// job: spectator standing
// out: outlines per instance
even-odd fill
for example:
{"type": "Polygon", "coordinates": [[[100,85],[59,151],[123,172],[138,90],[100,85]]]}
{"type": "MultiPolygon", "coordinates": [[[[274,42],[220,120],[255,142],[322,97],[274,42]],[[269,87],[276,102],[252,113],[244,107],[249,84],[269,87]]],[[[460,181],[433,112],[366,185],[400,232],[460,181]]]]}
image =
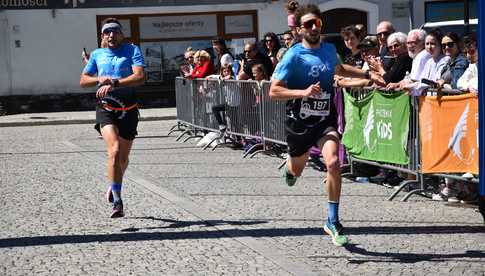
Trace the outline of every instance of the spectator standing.
{"type": "Polygon", "coordinates": [[[449,57],[443,54],[441,45],[442,35],[439,30],[433,30],[425,37],[425,50],[432,56],[426,63],[423,69],[418,77],[416,81],[411,81],[403,85],[402,89],[409,91],[409,94],[415,96],[421,96],[424,90],[431,87],[430,83],[422,80],[424,79],[435,82],[440,78],[441,72],[445,66],[449,61],[449,57]]]}
{"type": "Polygon", "coordinates": [[[457,85],[458,79],[462,76],[469,64],[468,60],[466,58],[462,53],[460,45],[460,37],[455,33],[451,32],[444,35],[441,44],[445,55],[449,56],[450,60],[441,73],[441,77],[438,81],[438,85],[440,88],[457,89],[457,85]]]}
{"type": "Polygon", "coordinates": [[[372,79],[377,85],[385,86],[390,83],[394,83],[399,82],[404,79],[406,73],[411,71],[412,64],[412,60],[409,56],[406,47],[407,35],[401,32],[395,32],[389,36],[387,42],[390,53],[395,60],[395,61],[387,73],[382,66],[378,66],[378,72],[372,74],[372,79]]]}
{"type": "Polygon", "coordinates": [[[287,12],[287,23],[288,27],[291,31],[293,33],[293,37],[297,38],[298,37],[298,33],[296,29],[297,27],[296,23],[295,14],[296,11],[299,6],[299,4],[297,1],[293,0],[288,0],[287,5],[286,3],[285,8],[287,12]]]}
{"type": "Polygon", "coordinates": [[[266,54],[270,59],[274,68],[278,62],[276,56],[278,51],[281,47],[280,41],[279,40],[275,33],[271,32],[269,32],[264,35],[264,45],[266,54]]]}
{"type": "Polygon", "coordinates": [[[409,79],[404,79],[398,83],[391,83],[387,85],[387,89],[403,88],[405,86],[413,82],[419,81],[421,79],[419,77],[421,74],[427,61],[431,58],[431,54],[425,50],[425,44],[426,32],[421,29],[412,29],[408,34],[406,43],[409,57],[413,59],[411,70],[409,75],[409,79]]]}
{"type": "MultiPolygon", "coordinates": [[[[240,100],[239,91],[236,89],[231,89],[230,86],[224,85],[223,87],[223,91],[225,102],[224,104],[218,104],[212,106],[212,111],[219,125],[219,129],[221,133],[225,133],[227,126],[227,122],[225,114],[226,108],[230,109],[230,115],[237,113],[233,111],[240,105],[240,100]]],[[[229,80],[234,79],[234,76],[232,66],[229,64],[223,64],[220,70],[220,74],[216,75],[211,75],[206,78],[210,79],[229,80]]]]}
{"type": "MultiPolygon", "coordinates": [[[[370,70],[368,63],[369,60],[374,59],[379,56],[378,40],[376,36],[367,36],[356,46],[360,51],[362,58],[364,62],[362,69],[367,72],[370,70]]],[[[366,78],[351,78],[353,79],[345,78],[337,78],[336,81],[336,85],[340,87],[360,87],[369,86],[373,84],[371,80],[366,78]]]]}
{"type": "Polygon", "coordinates": [[[222,38],[218,38],[211,41],[215,56],[214,63],[214,72],[219,72],[223,65],[232,65],[234,60],[234,58],[232,54],[227,47],[224,39],[222,38]]]}
{"type": "Polygon", "coordinates": [[[106,48],[100,48],[93,51],[80,77],[80,87],[92,87],[97,85],[96,97],[99,101],[96,107],[96,124],[106,144],[108,155],[108,178],[110,182],[106,194],[107,201],[113,204],[111,218],[124,217],[123,202],[121,196],[122,183],[123,177],[128,165],[129,156],[133,141],[137,135],[138,111],[136,100],[136,92],[134,87],[142,85],[145,81],[144,66],[144,58],[138,46],[123,42],[124,38],[120,22],[114,18],[108,18],[103,23],[101,30],[103,37],[107,42],[106,48]]]}
{"type": "Polygon", "coordinates": [[[360,50],[357,46],[358,46],[362,39],[361,35],[361,31],[353,25],[343,27],[340,34],[344,41],[345,45],[351,52],[344,57],[344,63],[358,68],[362,68],[364,62],[361,55],[360,50]]]}
{"type": "Polygon", "coordinates": [[[457,84],[457,88],[461,90],[468,91],[477,94],[478,92],[478,70],[477,66],[478,62],[478,51],[477,47],[476,34],[474,33],[469,36],[465,38],[465,49],[466,55],[470,63],[468,67],[464,73],[459,79],[457,84]]]}
{"type": "Polygon", "coordinates": [[[188,47],[185,52],[184,55],[184,61],[181,65],[179,69],[180,75],[183,77],[190,77],[193,71],[195,64],[194,57],[195,51],[191,48],[193,47],[188,47]]]}
{"type": "Polygon", "coordinates": [[[282,39],[286,48],[290,48],[295,42],[295,38],[292,33],[291,30],[288,30],[284,32],[282,36],[282,39]]]}
{"type": "Polygon", "coordinates": [[[200,50],[195,53],[194,58],[196,61],[196,63],[192,73],[190,77],[194,79],[197,78],[204,78],[210,75],[214,72],[213,65],[210,56],[208,52],[204,50],[200,50]]]}
{"type": "Polygon", "coordinates": [[[267,55],[260,53],[257,48],[255,43],[250,42],[245,44],[244,51],[245,57],[241,65],[242,69],[238,75],[238,80],[244,80],[253,79],[254,81],[254,76],[252,72],[252,68],[254,64],[258,64],[258,63],[263,65],[265,69],[266,76],[271,76],[273,72],[273,65],[270,59],[267,55]]]}
{"type": "Polygon", "coordinates": [[[378,25],[376,29],[376,33],[379,41],[379,54],[382,65],[385,71],[388,71],[394,63],[394,59],[390,57],[390,53],[388,47],[387,40],[389,36],[390,35],[395,32],[395,30],[391,22],[387,21],[383,21],[378,24],[378,25]]]}

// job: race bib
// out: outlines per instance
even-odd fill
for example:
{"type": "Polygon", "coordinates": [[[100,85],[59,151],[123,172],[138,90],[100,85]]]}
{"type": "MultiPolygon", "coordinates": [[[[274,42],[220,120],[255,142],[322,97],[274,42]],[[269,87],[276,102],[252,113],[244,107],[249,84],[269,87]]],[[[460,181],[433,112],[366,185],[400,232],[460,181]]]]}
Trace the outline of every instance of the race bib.
{"type": "Polygon", "coordinates": [[[330,109],[331,93],[322,90],[320,94],[308,97],[305,97],[302,99],[300,111],[300,118],[304,119],[310,116],[315,116],[324,117],[330,115],[330,109]]]}

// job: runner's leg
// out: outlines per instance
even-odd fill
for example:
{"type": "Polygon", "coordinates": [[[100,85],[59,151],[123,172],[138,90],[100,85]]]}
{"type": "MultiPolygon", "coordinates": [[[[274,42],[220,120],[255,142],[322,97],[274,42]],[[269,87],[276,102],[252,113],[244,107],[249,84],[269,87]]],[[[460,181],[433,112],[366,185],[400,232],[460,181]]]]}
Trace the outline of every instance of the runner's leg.
{"type": "Polygon", "coordinates": [[[112,218],[117,217],[123,217],[123,208],[121,196],[122,181],[124,169],[122,168],[121,158],[120,139],[118,135],[119,132],[117,126],[110,124],[102,127],[101,132],[104,140],[107,146],[108,156],[108,177],[111,184],[110,188],[108,190],[108,201],[112,201],[114,206],[113,211],[111,215],[112,218]],[[109,197],[111,194],[111,198],[109,197]]]}
{"type": "Polygon", "coordinates": [[[339,202],[341,191],[341,180],[340,163],[338,157],[338,147],[339,143],[338,134],[334,131],[329,133],[319,141],[319,145],[322,149],[322,153],[327,169],[326,189],[328,194],[328,217],[324,227],[325,232],[331,236],[334,244],[338,246],[343,246],[349,241],[341,232],[342,227],[339,221],[338,213],[339,207],[339,202]]]}
{"type": "Polygon", "coordinates": [[[304,168],[305,167],[308,160],[309,155],[309,151],[307,151],[307,152],[300,156],[294,157],[290,157],[288,160],[287,169],[288,167],[288,172],[297,177],[301,176],[302,173],[304,168]]]}

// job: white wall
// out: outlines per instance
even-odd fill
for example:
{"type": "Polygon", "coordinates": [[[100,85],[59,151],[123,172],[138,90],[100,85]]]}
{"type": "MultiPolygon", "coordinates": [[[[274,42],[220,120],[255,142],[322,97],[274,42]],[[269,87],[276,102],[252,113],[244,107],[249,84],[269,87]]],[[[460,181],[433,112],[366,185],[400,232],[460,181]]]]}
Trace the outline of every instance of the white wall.
{"type": "Polygon", "coordinates": [[[8,26],[5,12],[0,11],[0,95],[10,95],[10,78],[9,67],[10,69],[8,57],[11,56],[8,54],[9,46],[9,40],[7,36],[8,32],[7,33],[8,26]]]}
{"type": "Polygon", "coordinates": [[[8,27],[0,24],[0,63],[7,64],[6,69],[0,64],[0,95],[7,95],[8,91],[4,84],[12,82],[12,95],[29,95],[75,93],[91,91],[92,89],[84,90],[79,87],[79,78],[82,68],[80,56],[83,46],[90,50],[97,48],[97,38],[96,15],[174,13],[206,12],[225,11],[250,10],[258,10],[259,37],[268,31],[281,32],[287,29],[286,14],[282,2],[253,4],[219,5],[163,7],[87,9],[67,9],[55,10],[55,17],[52,10],[8,10],[0,13],[0,21],[3,15],[8,22],[8,27]],[[12,60],[10,68],[12,72],[11,81],[4,81],[5,77],[4,71],[9,69],[6,60],[12,60]],[[21,47],[15,48],[15,40],[20,40],[21,47]],[[2,49],[4,41],[9,45],[8,49],[2,49]]]}

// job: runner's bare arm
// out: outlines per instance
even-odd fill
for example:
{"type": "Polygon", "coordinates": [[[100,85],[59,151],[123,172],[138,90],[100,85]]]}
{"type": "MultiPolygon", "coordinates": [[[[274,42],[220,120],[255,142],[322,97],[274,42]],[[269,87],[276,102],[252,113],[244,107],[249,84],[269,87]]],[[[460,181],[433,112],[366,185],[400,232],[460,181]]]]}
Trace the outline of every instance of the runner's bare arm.
{"type": "Polygon", "coordinates": [[[301,89],[288,89],[283,81],[279,80],[273,80],[270,88],[269,95],[272,99],[281,100],[287,100],[301,98],[306,97],[311,95],[315,95],[320,93],[320,83],[318,82],[309,86],[309,87],[303,90],[301,89]]]}
{"type": "Polygon", "coordinates": [[[92,76],[84,72],[83,72],[80,77],[80,86],[83,88],[95,86],[98,84],[98,77],[96,76],[92,76]]]}
{"type": "Polygon", "coordinates": [[[335,74],[337,74],[345,77],[358,78],[362,78],[369,79],[369,74],[362,70],[346,64],[337,64],[335,68],[335,74]]]}
{"type": "Polygon", "coordinates": [[[133,73],[129,77],[118,79],[119,83],[118,85],[122,87],[130,87],[139,86],[143,84],[144,84],[145,80],[144,67],[140,66],[134,66],[132,67],[133,73]]]}

